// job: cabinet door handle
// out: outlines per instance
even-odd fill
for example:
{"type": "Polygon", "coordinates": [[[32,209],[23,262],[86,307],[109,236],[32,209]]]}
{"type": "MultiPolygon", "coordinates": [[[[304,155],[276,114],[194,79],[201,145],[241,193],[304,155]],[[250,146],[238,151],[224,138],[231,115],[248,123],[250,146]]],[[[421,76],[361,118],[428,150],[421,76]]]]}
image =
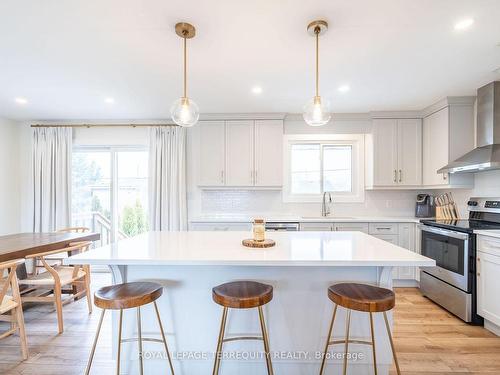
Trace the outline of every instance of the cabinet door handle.
{"type": "Polygon", "coordinates": [[[375,229],[380,230],[390,230],[393,228],[387,227],[378,227],[375,229]]]}
{"type": "Polygon", "coordinates": [[[254,183],[257,184],[257,170],[255,170],[254,173],[254,183]]]}
{"type": "Polygon", "coordinates": [[[445,173],[443,173],[443,180],[446,180],[447,178],[447,174],[445,173]]]}
{"type": "Polygon", "coordinates": [[[224,171],[221,171],[221,183],[224,184],[224,171]]]}
{"type": "Polygon", "coordinates": [[[395,184],[397,181],[397,170],[394,170],[394,177],[393,180],[395,184]]]}
{"type": "Polygon", "coordinates": [[[399,173],[399,181],[401,184],[402,180],[402,171],[400,168],[399,173]]]}

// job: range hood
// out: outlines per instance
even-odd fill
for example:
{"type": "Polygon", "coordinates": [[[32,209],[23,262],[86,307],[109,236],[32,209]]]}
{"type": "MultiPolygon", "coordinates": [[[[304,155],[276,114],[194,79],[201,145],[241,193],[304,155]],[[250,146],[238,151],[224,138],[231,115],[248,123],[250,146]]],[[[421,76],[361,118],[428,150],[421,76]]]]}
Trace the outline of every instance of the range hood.
{"type": "Polygon", "coordinates": [[[445,173],[474,172],[495,169],[500,169],[500,81],[495,81],[478,89],[477,94],[477,124],[476,135],[477,147],[471,151],[442,168],[437,171],[439,173],[445,173]]]}

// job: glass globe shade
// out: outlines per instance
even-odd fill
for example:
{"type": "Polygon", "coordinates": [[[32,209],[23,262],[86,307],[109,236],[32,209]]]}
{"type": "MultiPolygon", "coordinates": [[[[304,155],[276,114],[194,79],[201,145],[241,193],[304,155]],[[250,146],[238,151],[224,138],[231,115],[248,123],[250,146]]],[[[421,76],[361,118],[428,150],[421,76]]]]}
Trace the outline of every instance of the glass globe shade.
{"type": "Polygon", "coordinates": [[[194,125],[198,121],[199,117],[199,108],[195,102],[186,97],[181,97],[172,104],[171,109],[171,116],[173,121],[178,125],[184,127],[190,127],[194,125]]]}
{"type": "Polygon", "coordinates": [[[311,126],[321,126],[327,124],[331,118],[330,108],[330,104],[328,100],[323,99],[319,96],[315,96],[306,103],[303,109],[303,117],[306,123],[311,126]]]}

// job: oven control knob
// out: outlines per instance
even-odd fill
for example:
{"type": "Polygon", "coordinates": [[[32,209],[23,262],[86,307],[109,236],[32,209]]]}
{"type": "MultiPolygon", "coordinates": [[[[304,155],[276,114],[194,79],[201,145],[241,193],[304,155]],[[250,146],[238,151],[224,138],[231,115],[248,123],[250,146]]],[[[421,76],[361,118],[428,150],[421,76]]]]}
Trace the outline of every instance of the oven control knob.
{"type": "Polygon", "coordinates": [[[470,206],[477,206],[478,204],[478,202],[476,201],[468,201],[468,203],[466,203],[470,206]]]}

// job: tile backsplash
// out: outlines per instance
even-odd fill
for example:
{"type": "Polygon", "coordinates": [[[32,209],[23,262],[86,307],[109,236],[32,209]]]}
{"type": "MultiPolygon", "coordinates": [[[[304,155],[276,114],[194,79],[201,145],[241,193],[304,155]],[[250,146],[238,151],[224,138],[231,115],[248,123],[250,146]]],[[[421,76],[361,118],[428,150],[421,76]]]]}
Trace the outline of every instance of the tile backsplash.
{"type": "MultiPolygon", "coordinates": [[[[190,203],[190,216],[217,214],[250,214],[295,215],[319,215],[321,208],[320,203],[283,203],[280,191],[255,190],[234,189],[236,190],[200,190],[199,195],[199,204],[190,203]]],[[[335,216],[413,216],[417,191],[367,191],[365,195],[365,201],[361,203],[333,203],[332,207],[335,216]]]]}

